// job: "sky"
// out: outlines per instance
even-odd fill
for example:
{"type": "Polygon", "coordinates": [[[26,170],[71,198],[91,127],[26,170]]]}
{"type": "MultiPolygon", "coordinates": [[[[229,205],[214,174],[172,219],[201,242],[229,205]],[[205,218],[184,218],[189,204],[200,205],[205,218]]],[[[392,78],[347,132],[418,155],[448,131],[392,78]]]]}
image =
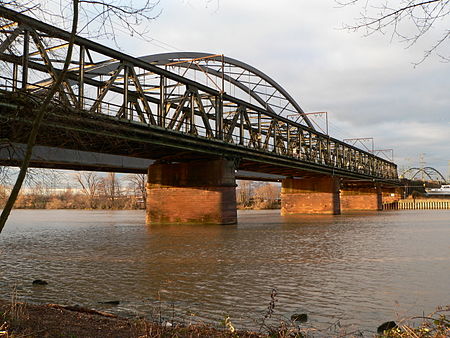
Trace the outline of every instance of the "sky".
{"type": "Polygon", "coordinates": [[[423,157],[426,166],[434,167],[447,177],[450,158],[450,64],[433,55],[415,68],[414,63],[420,61],[426,48],[436,39],[444,26],[444,22],[437,22],[429,34],[410,47],[387,34],[375,34],[367,37],[363,32],[351,32],[342,28],[355,22],[361,8],[357,6],[340,8],[334,0],[309,1],[297,0],[260,1],[254,0],[161,0],[155,11],[157,18],[150,23],[146,41],[135,37],[123,37],[119,32],[118,47],[131,55],[138,56],[173,51],[195,51],[226,55],[252,65],[267,74],[284,87],[306,112],[328,111],[330,135],[338,139],[366,137],[374,137],[375,149],[393,149],[395,161],[401,171],[406,168],[419,166],[419,157],[423,157]]]}
{"type": "MultiPolygon", "coordinates": [[[[418,66],[414,66],[447,26],[448,17],[436,22],[429,32],[410,47],[394,38],[388,33],[365,36],[364,31],[352,32],[341,27],[354,24],[361,10],[362,0],[353,6],[339,7],[335,0],[279,0],[275,1],[259,0],[161,0],[154,10],[156,18],[148,23],[149,30],[145,39],[135,35],[131,37],[125,31],[117,30],[117,43],[103,38],[97,41],[134,56],[138,56],[175,51],[194,51],[225,55],[252,65],[268,75],[282,86],[297,102],[305,112],[327,111],[328,115],[330,135],[338,139],[374,137],[374,149],[393,149],[395,161],[398,165],[400,174],[407,168],[420,166],[419,158],[423,157],[424,165],[436,168],[446,177],[450,174],[450,62],[445,63],[436,55],[431,56],[418,66]]],[[[439,52],[450,55],[450,40],[439,52]]],[[[407,33],[414,29],[409,25],[399,27],[407,33]]],[[[324,125],[324,116],[317,116],[318,123],[324,125]]],[[[144,0],[134,0],[133,4],[137,7],[144,0]]],[[[51,4],[60,1],[46,0],[51,4]]]]}

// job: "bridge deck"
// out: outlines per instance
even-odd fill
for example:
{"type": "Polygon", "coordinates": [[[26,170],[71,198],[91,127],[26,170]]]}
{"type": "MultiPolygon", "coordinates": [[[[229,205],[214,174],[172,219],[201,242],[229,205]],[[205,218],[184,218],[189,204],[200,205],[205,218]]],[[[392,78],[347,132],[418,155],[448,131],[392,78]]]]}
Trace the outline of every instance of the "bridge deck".
{"type": "MultiPolygon", "coordinates": [[[[40,146],[56,147],[82,151],[124,156],[170,162],[219,158],[224,157],[236,160],[236,168],[240,170],[285,176],[314,176],[318,174],[334,175],[349,178],[392,182],[392,180],[374,177],[363,172],[354,172],[319,163],[306,161],[290,156],[248,148],[237,144],[231,144],[220,140],[201,138],[183,132],[167,130],[160,127],[131,123],[102,115],[92,115],[85,112],[62,109],[55,107],[48,114],[41,127],[37,142],[40,146]]],[[[11,105],[11,99],[7,105],[0,105],[0,138],[19,143],[26,143],[33,119],[33,113],[25,106],[11,105]]],[[[69,165],[61,164],[57,167],[71,169],[69,165]]]]}

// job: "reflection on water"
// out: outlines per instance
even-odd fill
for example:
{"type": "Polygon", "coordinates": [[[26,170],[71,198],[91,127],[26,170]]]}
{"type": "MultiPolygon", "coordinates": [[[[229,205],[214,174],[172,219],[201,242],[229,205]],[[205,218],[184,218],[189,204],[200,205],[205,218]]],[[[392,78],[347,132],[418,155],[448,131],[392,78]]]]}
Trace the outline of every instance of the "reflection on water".
{"type": "Polygon", "coordinates": [[[238,327],[259,328],[255,320],[262,318],[269,302],[272,288],[279,290],[275,313],[289,317],[292,313],[307,312],[313,326],[325,327],[339,320],[341,324],[372,330],[381,322],[433,310],[436,305],[450,305],[450,212],[445,210],[371,213],[335,216],[298,216],[280,217],[278,211],[244,211],[239,213],[239,224],[235,226],[145,226],[144,211],[58,211],[15,210],[0,238],[0,298],[9,298],[13,284],[17,284],[20,296],[29,301],[73,304],[106,309],[128,315],[149,315],[161,307],[165,315],[174,311],[180,316],[196,315],[193,320],[221,320],[227,313],[238,327]],[[121,300],[119,307],[107,308],[98,301],[121,300]],[[43,287],[30,286],[33,279],[46,279],[50,285],[43,287]]]}

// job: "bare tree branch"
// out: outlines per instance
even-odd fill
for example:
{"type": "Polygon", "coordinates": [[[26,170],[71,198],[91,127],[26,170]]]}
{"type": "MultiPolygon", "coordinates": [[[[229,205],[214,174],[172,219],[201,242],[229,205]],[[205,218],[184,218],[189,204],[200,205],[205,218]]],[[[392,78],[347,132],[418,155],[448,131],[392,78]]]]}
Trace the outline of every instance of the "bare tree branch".
{"type": "Polygon", "coordinates": [[[408,48],[417,43],[420,39],[424,40],[429,37],[430,32],[436,33],[440,30],[440,37],[429,42],[430,47],[426,48],[423,57],[414,65],[417,65],[423,62],[432,55],[435,54],[444,61],[448,61],[450,57],[450,53],[448,50],[448,43],[450,40],[450,30],[448,26],[448,19],[450,12],[450,0],[402,0],[398,1],[390,0],[383,1],[373,0],[345,0],[347,1],[336,0],[337,4],[342,7],[361,4],[361,8],[360,17],[356,19],[356,23],[352,25],[345,25],[344,28],[353,31],[357,31],[364,30],[366,36],[376,33],[384,34],[390,30],[391,40],[398,39],[402,42],[406,43],[408,48]],[[440,28],[443,24],[445,28],[440,28]]]}
{"type": "Polygon", "coordinates": [[[95,200],[98,194],[99,186],[100,188],[101,179],[98,175],[92,172],[85,172],[81,173],[77,173],[75,177],[77,181],[81,186],[81,190],[88,198],[90,208],[95,208],[95,200]]]}
{"type": "Polygon", "coordinates": [[[155,19],[160,15],[161,11],[155,13],[155,8],[159,5],[159,1],[151,1],[147,0],[144,4],[139,7],[132,6],[123,4],[124,1],[118,0],[80,0],[82,10],[85,14],[84,17],[85,21],[79,32],[84,33],[91,38],[95,37],[100,38],[102,37],[112,39],[118,47],[119,45],[116,40],[118,29],[123,28],[127,32],[133,36],[137,36],[145,40],[152,40],[148,38],[149,28],[149,23],[155,19]]]}
{"type": "Polygon", "coordinates": [[[129,187],[133,190],[135,197],[139,197],[141,199],[144,206],[146,205],[146,198],[147,200],[146,191],[147,175],[143,174],[130,174],[126,176],[125,177],[125,181],[129,182],[129,187]]]}

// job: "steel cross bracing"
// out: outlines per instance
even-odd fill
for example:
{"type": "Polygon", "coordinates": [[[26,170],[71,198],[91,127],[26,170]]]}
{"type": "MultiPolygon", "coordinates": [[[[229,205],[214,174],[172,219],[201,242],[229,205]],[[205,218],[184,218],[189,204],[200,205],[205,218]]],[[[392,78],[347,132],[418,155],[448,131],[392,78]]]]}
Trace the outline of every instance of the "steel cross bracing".
{"type": "MultiPolygon", "coordinates": [[[[293,99],[275,81],[256,69],[239,61],[219,55],[211,55],[200,53],[173,53],[135,58],[86,39],[77,37],[69,71],[54,98],[58,105],[89,113],[93,116],[102,115],[137,126],[159,127],[169,132],[183,133],[204,140],[217,141],[241,148],[251,149],[256,162],[258,157],[277,156],[281,159],[296,160],[310,168],[317,167],[359,177],[368,177],[388,180],[397,178],[396,165],[374,155],[314,130],[307,116],[293,99]],[[296,116],[296,120],[288,116],[296,116]]],[[[0,17],[2,21],[0,29],[0,88],[3,98],[26,93],[34,102],[44,95],[59,73],[65,59],[69,33],[0,6],[0,17]]]]}

